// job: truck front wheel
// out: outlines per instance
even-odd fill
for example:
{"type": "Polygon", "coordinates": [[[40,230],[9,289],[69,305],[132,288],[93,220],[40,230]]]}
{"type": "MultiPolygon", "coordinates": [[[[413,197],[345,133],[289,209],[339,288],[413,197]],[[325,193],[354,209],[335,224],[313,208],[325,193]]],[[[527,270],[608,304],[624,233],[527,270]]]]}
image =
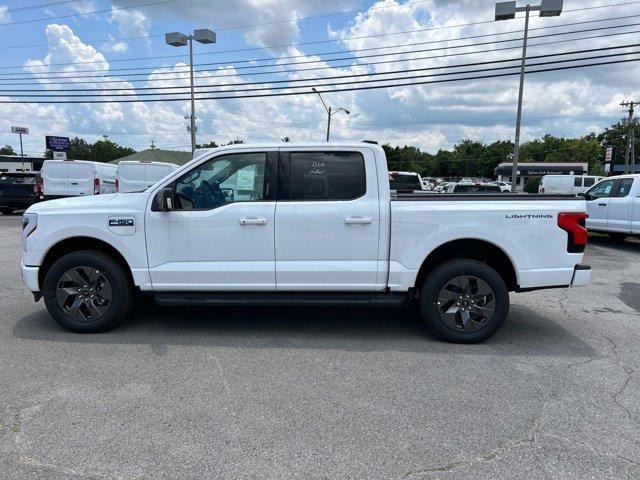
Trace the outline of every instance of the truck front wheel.
{"type": "Polygon", "coordinates": [[[421,287],[420,304],[421,314],[431,331],[439,337],[445,340],[458,343],[476,343],[487,339],[494,335],[504,324],[509,310],[509,296],[507,287],[503,279],[494,269],[479,261],[466,259],[459,259],[446,262],[436,267],[426,278],[421,287]]]}
{"type": "Polygon", "coordinates": [[[43,289],[45,304],[52,318],[59,324],[69,330],[81,333],[91,333],[104,331],[114,326],[129,313],[133,300],[133,288],[124,266],[111,257],[101,252],[89,250],[67,254],[55,262],[46,274],[43,289]]]}

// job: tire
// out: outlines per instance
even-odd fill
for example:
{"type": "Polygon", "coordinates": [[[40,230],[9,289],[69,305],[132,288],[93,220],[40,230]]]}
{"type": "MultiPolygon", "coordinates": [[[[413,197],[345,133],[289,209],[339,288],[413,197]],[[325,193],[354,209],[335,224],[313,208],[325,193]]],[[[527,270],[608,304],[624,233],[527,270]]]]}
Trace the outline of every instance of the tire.
{"type": "Polygon", "coordinates": [[[608,233],[608,236],[614,241],[618,242],[622,242],[629,236],[623,233],[608,233]]]}
{"type": "Polygon", "coordinates": [[[12,214],[14,210],[12,208],[8,207],[0,207],[0,213],[4,215],[10,215],[12,214]]]}
{"type": "Polygon", "coordinates": [[[53,264],[45,276],[43,292],[46,307],[53,319],[66,329],[80,333],[94,333],[106,331],[114,326],[128,315],[133,304],[134,290],[125,267],[110,256],[98,251],[84,250],[65,255],[53,264]]]}
{"type": "Polygon", "coordinates": [[[456,343],[478,343],[490,338],[501,328],[507,317],[509,309],[509,296],[508,289],[503,279],[494,269],[479,261],[466,259],[459,259],[445,262],[434,269],[423,282],[420,293],[420,309],[422,317],[431,331],[441,339],[456,343]]]}

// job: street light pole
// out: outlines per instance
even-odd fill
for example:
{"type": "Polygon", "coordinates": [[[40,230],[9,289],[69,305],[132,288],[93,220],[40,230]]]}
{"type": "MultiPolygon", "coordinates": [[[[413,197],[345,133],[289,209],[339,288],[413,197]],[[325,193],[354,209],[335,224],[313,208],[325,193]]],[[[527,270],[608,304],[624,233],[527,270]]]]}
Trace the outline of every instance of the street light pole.
{"type": "Polygon", "coordinates": [[[516,193],[516,184],[518,176],[519,147],[520,141],[521,121],[525,77],[527,46],[528,38],[529,19],[531,8],[529,4],[525,8],[525,21],[522,56],[521,63],[521,68],[518,100],[514,149],[512,171],[512,193],[516,193]]]}
{"type": "Polygon", "coordinates": [[[327,113],[327,122],[326,137],[326,141],[329,142],[330,140],[330,136],[331,116],[343,110],[348,116],[350,113],[350,111],[341,107],[335,110],[332,109],[332,107],[326,105],[320,93],[312,86],[312,91],[316,93],[320,99],[327,113]]]}
{"type": "Polygon", "coordinates": [[[512,180],[511,191],[515,194],[518,175],[518,167],[521,125],[526,64],[530,11],[540,11],[540,17],[560,16],[563,6],[563,0],[541,0],[541,4],[537,6],[533,6],[529,4],[523,7],[516,7],[516,1],[510,1],[497,3],[495,7],[495,21],[514,19],[517,12],[525,12],[525,19],[521,65],[518,99],[516,125],[512,171],[512,180]]]}
{"type": "Polygon", "coordinates": [[[216,33],[207,29],[196,29],[192,34],[186,35],[179,32],[169,33],[165,34],[165,40],[167,44],[177,47],[184,46],[189,46],[190,86],[190,107],[191,113],[189,117],[190,123],[188,130],[190,132],[192,153],[196,148],[196,128],[194,80],[193,45],[194,40],[203,44],[210,44],[216,42],[216,33]]]}
{"type": "Polygon", "coordinates": [[[190,69],[190,104],[191,109],[190,120],[190,127],[191,143],[192,153],[196,150],[196,131],[195,120],[194,77],[193,52],[193,35],[190,33],[188,37],[189,41],[189,47],[190,69]]]}

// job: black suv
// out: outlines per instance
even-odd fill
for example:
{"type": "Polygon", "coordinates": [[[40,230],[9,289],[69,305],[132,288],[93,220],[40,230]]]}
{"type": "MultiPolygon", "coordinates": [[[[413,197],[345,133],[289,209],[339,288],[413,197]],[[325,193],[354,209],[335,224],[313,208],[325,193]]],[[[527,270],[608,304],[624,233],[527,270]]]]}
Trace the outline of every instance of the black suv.
{"type": "Polygon", "coordinates": [[[42,191],[41,178],[39,173],[29,172],[12,172],[10,173],[0,173],[0,213],[7,215],[12,214],[14,210],[20,210],[25,209],[42,199],[42,191]]]}

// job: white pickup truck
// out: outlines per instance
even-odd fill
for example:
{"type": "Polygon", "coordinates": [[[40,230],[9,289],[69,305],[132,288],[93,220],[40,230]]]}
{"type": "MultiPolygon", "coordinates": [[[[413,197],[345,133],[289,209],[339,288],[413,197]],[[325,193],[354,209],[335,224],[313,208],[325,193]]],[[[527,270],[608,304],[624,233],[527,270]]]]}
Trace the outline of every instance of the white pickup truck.
{"type": "Polygon", "coordinates": [[[608,178],[599,182],[586,192],[580,195],[586,198],[589,217],[586,224],[588,231],[607,233],[614,239],[621,240],[632,235],[640,235],[640,174],[624,175],[608,178]]]}
{"type": "Polygon", "coordinates": [[[223,147],[199,156],[144,192],[49,201],[33,206],[24,214],[22,276],[37,301],[42,295],[52,318],[74,332],[106,331],[127,315],[136,294],[152,294],[159,305],[346,303],[404,303],[415,299],[429,328],[442,339],[470,344],[491,337],[503,324],[509,311],[509,292],[587,285],[591,268],[581,264],[586,241],[584,198],[537,195],[438,195],[400,194],[390,190],[384,149],[372,143],[356,143],[236,145],[223,147]]]}

